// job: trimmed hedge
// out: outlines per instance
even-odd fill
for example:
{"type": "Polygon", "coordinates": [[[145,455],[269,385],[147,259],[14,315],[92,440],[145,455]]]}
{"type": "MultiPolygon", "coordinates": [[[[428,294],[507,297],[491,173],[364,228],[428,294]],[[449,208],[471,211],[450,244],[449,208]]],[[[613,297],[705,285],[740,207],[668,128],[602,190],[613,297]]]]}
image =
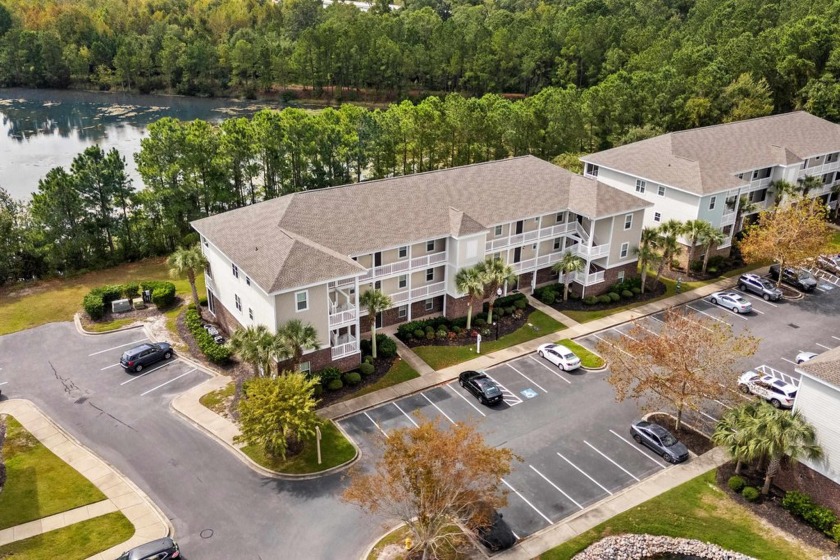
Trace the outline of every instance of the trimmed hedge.
{"type": "Polygon", "coordinates": [[[217,344],[209,333],[202,326],[202,320],[198,312],[192,304],[187,310],[185,316],[185,323],[203,354],[212,362],[221,364],[227,362],[231,355],[231,351],[228,346],[217,344]]]}
{"type": "Polygon", "coordinates": [[[748,501],[752,502],[756,502],[760,497],[760,492],[758,488],[750,486],[746,486],[742,491],[742,496],[748,501]]]}
{"type": "Polygon", "coordinates": [[[358,385],[361,381],[361,374],[355,371],[352,371],[345,374],[343,378],[346,383],[351,386],[358,385]]]}
{"type": "Polygon", "coordinates": [[[159,308],[164,308],[172,305],[175,299],[176,289],[173,283],[166,281],[147,280],[140,282],[141,290],[152,290],[152,302],[159,308]]]}
{"type": "Polygon", "coordinates": [[[372,363],[365,362],[360,365],[359,368],[360,373],[365,376],[368,376],[374,373],[375,367],[372,363]]]}
{"type": "MultiPolygon", "coordinates": [[[[381,333],[376,334],[377,348],[377,358],[387,358],[395,356],[397,353],[397,346],[395,341],[386,335],[381,333]]],[[[367,339],[360,340],[360,350],[362,355],[366,357],[372,355],[372,347],[371,340],[367,339]]],[[[427,338],[427,331],[424,331],[422,337],[427,338]]],[[[431,330],[432,338],[435,336],[435,332],[431,330]]]]}
{"type": "Polygon", "coordinates": [[[321,384],[325,386],[329,386],[332,381],[341,379],[341,372],[338,368],[334,367],[328,367],[315,372],[315,376],[319,379],[321,384]]]}
{"type": "Polygon", "coordinates": [[[834,538],[835,528],[838,523],[838,518],[836,513],[829,508],[816,504],[811,497],[806,494],[795,491],[791,491],[786,493],[782,501],[782,507],[796,517],[800,518],[814,528],[834,538]]]}
{"type": "Polygon", "coordinates": [[[176,291],[175,285],[167,281],[147,280],[139,283],[131,282],[126,284],[106,285],[94,288],[83,298],[83,307],[85,311],[92,319],[97,320],[103,317],[110,303],[125,296],[131,300],[140,296],[140,290],[152,290],[152,302],[159,308],[164,308],[170,306],[174,303],[176,291]]]}
{"type": "Polygon", "coordinates": [[[330,391],[337,391],[343,388],[343,382],[339,379],[334,379],[327,384],[326,388],[330,391]]]}
{"type": "Polygon", "coordinates": [[[735,492],[739,493],[743,490],[747,483],[745,479],[738,475],[734,475],[729,478],[728,483],[729,488],[735,492]]]}
{"type": "MultiPolygon", "coordinates": [[[[506,307],[513,306],[519,309],[525,309],[527,306],[527,297],[522,293],[516,293],[506,296],[497,298],[494,303],[494,309],[501,307],[506,307]]],[[[487,313],[489,309],[489,302],[485,302],[483,308],[484,313],[487,313]]]]}

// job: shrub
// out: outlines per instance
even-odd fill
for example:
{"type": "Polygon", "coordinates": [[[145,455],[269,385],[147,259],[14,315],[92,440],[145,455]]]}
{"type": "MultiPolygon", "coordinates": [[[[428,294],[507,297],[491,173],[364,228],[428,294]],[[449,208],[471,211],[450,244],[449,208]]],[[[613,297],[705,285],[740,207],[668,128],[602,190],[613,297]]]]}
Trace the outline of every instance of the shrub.
{"type": "Polygon", "coordinates": [[[343,382],[339,379],[334,379],[327,384],[326,388],[330,391],[337,391],[343,388],[343,382]]]}
{"type": "Polygon", "coordinates": [[[397,346],[396,342],[385,334],[377,334],[377,353],[379,358],[389,358],[397,355],[397,346]]]}
{"type": "Polygon", "coordinates": [[[418,340],[422,340],[425,336],[425,331],[422,329],[418,329],[414,331],[413,332],[413,336],[418,340]]]}
{"type": "Polygon", "coordinates": [[[433,333],[435,332],[435,328],[434,327],[430,325],[426,325],[424,330],[426,334],[433,333]]]}
{"type": "Polygon", "coordinates": [[[476,318],[473,322],[473,325],[478,328],[479,328],[483,327],[487,325],[487,323],[486,319],[479,317],[480,318],[476,318]]]}
{"type": "Polygon", "coordinates": [[[786,493],[782,501],[782,507],[788,511],[793,515],[802,519],[808,524],[818,530],[834,538],[833,533],[835,527],[838,521],[837,515],[829,508],[815,504],[811,497],[806,494],[795,491],[791,491],[786,493]]]}
{"type": "Polygon", "coordinates": [[[337,379],[341,379],[341,373],[339,369],[335,367],[328,367],[323,369],[316,372],[316,374],[320,379],[322,385],[327,385],[331,382],[337,379]]]}
{"type": "Polygon", "coordinates": [[[317,398],[321,397],[324,391],[324,387],[320,384],[316,384],[313,388],[313,398],[317,398]]]}
{"type": "Polygon", "coordinates": [[[729,478],[728,483],[729,488],[735,492],[739,493],[743,490],[746,485],[746,480],[742,477],[738,475],[734,475],[729,478]]]}
{"type": "Polygon", "coordinates": [[[119,299],[122,297],[124,290],[124,286],[120,285],[106,285],[99,288],[101,294],[104,302],[107,305],[114,301],[119,299]]]}
{"type": "Polygon", "coordinates": [[[228,346],[218,344],[214,341],[212,336],[202,327],[203,323],[199,314],[195,307],[191,305],[185,313],[185,323],[202,352],[211,362],[218,363],[224,363],[230,358],[231,352],[228,346]]]}
{"type": "Polygon", "coordinates": [[[630,299],[634,297],[634,293],[630,290],[625,289],[621,292],[620,296],[626,299],[630,299]]]}
{"type": "Polygon", "coordinates": [[[444,328],[442,328],[436,332],[436,338],[440,340],[446,340],[448,336],[448,331],[444,328]]]}
{"type": "Polygon", "coordinates": [[[621,298],[621,297],[618,293],[614,292],[610,292],[606,295],[608,295],[612,302],[618,302],[621,298]]]}
{"type": "Polygon", "coordinates": [[[827,534],[831,531],[833,527],[838,521],[837,516],[831,509],[823,506],[816,505],[810,509],[806,511],[803,517],[806,522],[813,527],[827,534]]]}
{"type": "Polygon", "coordinates": [[[164,308],[170,306],[174,303],[176,291],[175,285],[167,281],[145,280],[140,283],[142,290],[151,290],[152,294],[152,302],[159,308],[164,308]]]}
{"type": "Polygon", "coordinates": [[[676,269],[680,269],[682,268],[679,259],[672,259],[671,262],[671,268],[676,269]]]}
{"type": "Polygon", "coordinates": [[[832,528],[829,534],[829,536],[833,539],[835,543],[840,544],[840,523],[836,523],[832,528]]]}
{"type": "Polygon", "coordinates": [[[607,294],[603,294],[605,295],[598,296],[598,302],[604,304],[608,304],[612,302],[611,296],[607,294]]]}
{"type": "Polygon", "coordinates": [[[584,304],[589,305],[594,305],[598,302],[598,298],[595,296],[589,295],[591,296],[587,296],[582,300],[584,304]]]}
{"type": "Polygon", "coordinates": [[[361,377],[360,373],[355,371],[351,371],[344,375],[344,380],[349,386],[353,386],[358,385],[361,381],[361,377]]]}
{"type": "Polygon", "coordinates": [[[633,287],[632,289],[631,287],[631,291],[634,295],[638,295],[637,296],[641,294],[641,289],[638,287],[633,287]]]}
{"type": "Polygon", "coordinates": [[[781,503],[782,507],[794,516],[803,518],[806,511],[814,507],[813,500],[806,494],[796,491],[788,491],[785,495],[781,503]]]}
{"type": "Polygon", "coordinates": [[[359,371],[363,376],[368,376],[374,373],[375,369],[374,365],[370,363],[366,362],[359,365],[359,371]]]}
{"type": "Polygon", "coordinates": [[[742,491],[742,495],[747,501],[752,502],[756,502],[760,496],[760,492],[758,488],[750,486],[746,486],[742,491]]]}
{"type": "Polygon", "coordinates": [[[373,357],[369,355],[367,356],[365,356],[363,363],[372,364],[373,362],[373,357]]]}
{"type": "Polygon", "coordinates": [[[504,308],[505,310],[505,314],[508,315],[512,315],[518,308],[515,306],[508,306],[504,308]]]}
{"type": "Polygon", "coordinates": [[[140,296],[140,291],[139,284],[135,282],[131,282],[123,285],[123,295],[127,298],[132,300],[140,296]]]}
{"type": "Polygon", "coordinates": [[[425,336],[427,340],[433,340],[435,337],[435,332],[432,330],[425,332],[425,336]]]}
{"type": "Polygon", "coordinates": [[[693,272],[700,272],[702,269],[702,260],[695,260],[690,263],[690,270],[693,272]]]}
{"type": "Polygon", "coordinates": [[[557,293],[552,290],[547,290],[542,293],[538,299],[543,303],[550,305],[554,303],[557,298],[557,293]]]}
{"type": "Polygon", "coordinates": [[[726,262],[726,257],[722,255],[715,255],[710,257],[707,263],[707,271],[711,271],[712,268],[719,269],[724,266],[725,266],[726,262]]]}
{"type": "Polygon", "coordinates": [[[92,291],[86,295],[83,300],[83,307],[86,313],[94,320],[100,319],[104,316],[105,310],[105,305],[101,294],[92,291]]]}
{"type": "Polygon", "coordinates": [[[523,294],[522,297],[519,299],[514,300],[513,304],[517,309],[524,310],[527,306],[527,299],[523,294]]]}
{"type": "Polygon", "coordinates": [[[452,333],[459,335],[463,332],[464,329],[462,327],[458,326],[453,326],[452,329],[452,333]]]}
{"type": "Polygon", "coordinates": [[[505,316],[506,311],[504,307],[494,308],[493,319],[498,319],[505,316]]]}

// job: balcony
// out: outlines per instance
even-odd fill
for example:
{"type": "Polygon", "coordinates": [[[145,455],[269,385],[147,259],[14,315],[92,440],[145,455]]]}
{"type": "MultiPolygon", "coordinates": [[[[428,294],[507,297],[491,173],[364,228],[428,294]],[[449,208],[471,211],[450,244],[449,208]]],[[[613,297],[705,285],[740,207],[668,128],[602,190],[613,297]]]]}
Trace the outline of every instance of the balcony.
{"type": "Polygon", "coordinates": [[[358,340],[351,335],[345,335],[338,337],[332,342],[331,352],[331,356],[333,360],[346,356],[354,354],[358,352],[358,340]]]}
{"type": "Polygon", "coordinates": [[[516,274],[521,274],[533,270],[537,262],[537,258],[533,258],[518,262],[511,263],[511,267],[516,274]]]}
{"type": "Polygon", "coordinates": [[[818,176],[823,174],[840,170],[840,161],[836,161],[803,169],[798,172],[797,177],[799,179],[803,178],[807,175],[818,176]]]}
{"type": "Polygon", "coordinates": [[[577,244],[572,247],[572,251],[579,256],[586,259],[591,259],[609,256],[610,244],[606,244],[597,245],[590,247],[583,244],[577,244]]]}
{"type": "Polygon", "coordinates": [[[330,302],[329,325],[331,328],[336,326],[355,321],[357,314],[357,310],[355,306],[349,305],[336,305],[330,302]]]}
{"type": "Polygon", "coordinates": [[[415,269],[429,268],[431,266],[445,263],[447,259],[447,254],[445,250],[440,252],[410,259],[406,259],[368,269],[365,274],[360,277],[358,281],[362,282],[394,275],[415,269]]]}
{"type": "Polygon", "coordinates": [[[723,214],[720,224],[720,226],[725,226],[734,224],[736,218],[737,212],[731,212],[723,214]]]}
{"type": "Polygon", "coordinates": [[[215,283],[213,279],[210,275],[205,272],[204,276],[205,280],[205,287],[212,292],[218,296],[218,291],[216,290],[215,283]]]}
{"type": "Polygon", "coordinates": [[[424,268],[428,268],[433,265],[445,262],[447,258],[445,250],[444,252],[435,253],[421,257],[412,258],[410,261],[410,269],[424,268]]]}
{"type": "MultiPolygon", "coordinates": [[[[588,274],[582,271],[571,273],[571,282],[576,282],[584,286],[588,286],[600,283],[604,281],[604,270],[588,274]]],[[[563,284],[565,275],[561,273],[558,278],[558,282],[563,284]]]]}
{"type": "Polygon", "coordinates": [[[445,281],[436,283],[412,289],[410,293],[410,297],[412,300],[432,297],[441,294],[445,292],[445,281]]]}
{"type": "Polygon", "coordinates": [[[588,241],[588,235],[577,221],[573,221],[519,234],[493,240],[487,241],[485,251],[491,253],[503,248],[521,245],[536,240],[540,240],[552,238],[567,234],[576,234],[581,240],[588,241]]]}

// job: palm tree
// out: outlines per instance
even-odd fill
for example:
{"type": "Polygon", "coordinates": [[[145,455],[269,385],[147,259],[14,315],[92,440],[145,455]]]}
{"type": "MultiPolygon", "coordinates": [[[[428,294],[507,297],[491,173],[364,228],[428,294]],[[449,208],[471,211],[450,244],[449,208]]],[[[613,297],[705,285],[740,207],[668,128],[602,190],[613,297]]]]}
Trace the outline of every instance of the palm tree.
{"type": "Polygon", "coordinates": [[[840,213],[840,183],[836,183],[838,184],[833,185],[830,192],[835,203],[834,211],[833,212],[835,221],[840,213]]]}
{"type": "Polygon", "coordinates": [[[699,219],[687,220],[683,225],[681,233],[686,236],[689,245],[688,266],[687,270],[690,275],[691,272],[691,264],[694,260],[695,249],[699,240],[706,230],[711,225],[707,222],[699,219]]]}
{"type": "Polygon", "coordinates": [[[484,297],[484,286],[480,276],[480,272],[476,266],[460,269],[455,277],[455,281],[456,289],[467,296],[467,318],[466,329],[471,330],[471,317],[474,304],[484,297]]]}
{"type": "Polygon", "coordinates": [[[658,255],[655,250],[658,234],[657,230],[649,227],[644,227],[641,233],[640,242],[638,246],[634,248],[633,252],[638,258],[641,271],[641,292],[644,294],[649,263],[657,261],[658,255]]]}
{"type": "Polygon", "coordinates": [[[391,307],[393,303],[391,298],[377,289],[373,289],[367,291],[359,297],[359,301],[360,305],[368,309],[368,317],[372,338],[372,357],[377,359],[376,334],[376,315],[381,312],[391,307]]]}
{"type": "Polygon", "coordinates": [[[793,462],[803,457],[812,460],[821,458],[823,454],[822,448],[817,444],[815,428],[802,416],[799,410],[791,412],[776,408],[769,404],[763,402],[758,405],[759,409],[757,416],[757,428],[751,431],[750,447],[749,454],[754,457],[762,457],[769,460],[762,491],[763,495],[768,495],[773,478],[777,473],[780,467],[782,459],[786,456],[793,462]]]}
{"type": "Polygon", "coordinates": [[[742,229],[741,225],[741,219],[744,214],[748,214],[752,213],[757,209],[757,205],[749,200],[746,196],[741,196],[739,199],[738,208],[736,213],[735,226],[734,231],[738,232],[742,229]]]}
{"type": "Polygon", "coordinates": [[[279,328],[273,342],[273,353],[279,359],[287,359],[291,358],[291,371],[298,371],[304,351],[308,349],[317,350],[320,346],[317,330],[313,326],[298,319],[291,319],[279,328]]]}
{"type": "Polygon", "coordinates": [[[657,229],[658,236],[655,240],[656,248],[662,251],[661,259],[657,271],[655,282],[657,285],[660,280],[661,274],[666,264],[670,267],[672,259],[680,253],[680,247],[678,239],[683,226],[682,222],[672,219],[661,224],[657,229]]]}
{"type": "Polygon", "coordinates": [[[585,269],[586,261],[582,258],[574,254],[568,250],[563,256],[561,260],[556,263],[552,266],[552,271],[563,274],[563,282],[564,286],[563,301],[567,301],[568,295],[569,285],[574,274],[585,269]]]}
{"type": "Polygon", "coordinates": [[[822,181],[819,177],[811,175],[806,175],[805,177],[798,179],[798,190],[803,196],[807,197],[810,191],[813,190],[820,189],[823,185],[822,181]]]}
{"type": "Polygon", "coordinates": [[[736,461],[735,474],[740,474],[743,462],[755,459],[749,443],[753,438],[753,432],[758,428],[758,401],[754,401],[727,411],[717,423],[711,440],[717,445],[725,447],[728,452],[736,461]]]}
{"type": "Polygon", "coordinates": [[[784,180],[777,180],[770,185],[774,190],[774,206],[778,207],[781,203],[785,196],[795,193],[798,190],[796,186],[789,182],[784,180]]]}
{"type": "Polygon", "coordinates": [[[713,247],[716,248],[726,240],[726,235],[720,230],[710,225],[702,234],[700,238],[700,243],[705,249],[702,268],[702,273],[705,274],[707,269],[709,258],[713,247]]]}
{"type": "Polygon", "coordinates": [[[489,258],[484,261],[477,264],[476,267],[479,272],[479,276],[484,287],[484,293],[488,295],[489,301],[489,305],[487,322],[492,324],[492,315],[495,302],[498,296],[498,290],[507,282],[511,282],[516,279],[516,275],[512,267],[506,264],[500,259],[495,259],[489,258]]]}
{"type": "Polygon", "coordinates": [[[245,362],[253,366],[256,376],[261,377],[269,374],[274,351],[273,336],[264,325],[259,325],[235,329],[227,345],[245,362]]]}
{"type": "Polygon", "coordinates": [[[171,254],[167,260],[167,264],[170,270],[170,275],[175,278],[186,276],[190,285],[192,293],[192,299],[200,316],[201,312],[196,285],[196,275],[201,272],[207,267],[208,263],[199,245],[196,245],[190,248],[178,248],[175,252],[171,254]]]}

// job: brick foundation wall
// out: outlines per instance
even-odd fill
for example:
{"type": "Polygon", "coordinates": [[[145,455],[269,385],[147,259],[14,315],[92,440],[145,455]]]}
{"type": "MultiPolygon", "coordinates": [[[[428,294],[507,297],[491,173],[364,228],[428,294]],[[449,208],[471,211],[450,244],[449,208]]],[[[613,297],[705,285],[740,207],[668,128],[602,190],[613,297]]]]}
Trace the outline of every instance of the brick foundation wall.
{"type": "Polygon", "coordinates": [[[411,312],[412,320],[420,319],[426,316],[435,315],[440,315],[443,311],[444,296],[438,296],[433,298],[434,306],[432,310],[426,310],[425,305],[425,300],[412,303],[411,312]]]}
{"type": "MultiPolygon", "coordinates": [[[[444,296],[446,299],[446,317],[449,319],[453,319],[467,315],[468,303],[468,297],[464,296],[460,298],[453,298],[447,294],[444,296]]],[[[476,302],[474,310],[475,313],[475,308],[480,309],[481,304],[476,302]]]]}
{"type": "Polygon", "coordinates": [[[519,275],[518,280],[517,289],[521,291],[530,289],[533,275],[533,272],[527,272],[519,275]]]}
{"type": "Polygon", "coordinates": [[[782,468],[774,479],[774,484],[786,491],[794,490],[802,492],[812,497],[817,504],[833,509],[836,513],[840,507],[840,485],[800,462],[782,468]]]}
{"type": "MultiPolygon", "coordinates": [[[[686,269],[689,255],[689,247],[686,245],[680,244],[681,252],[675,259],[679,262],[681,268],[686,269]]],[[[710,257],[712,256],[721,255],[727,257],[730,255],[732,246],[721,249],[712,249],[710,257]]],[[[695,249],[695,254],[694,259],[702,261],[705,252],[704,248],[698,245],[695,249]]]]}
{"type": "Polygon", "coordinates": [[[243,326],[242,325],[235,315],[230,312],[217,298],[214,298],[215,318],[218,323],[226,333],[228,338],[232,332],[243,326]]]}
{"type": "MultiPolygon", "coordinates": [[[[323,348],[305,355],[301,358],[303,362],[310,362],[310,367],[311,371],[318,371],[327,367],[336,367],[342,372],[350,371],[358,367],[361,362],[361,353],[343,357],[333,362],[331,352],[331,348],[323,348]]],[[[278,363],[278,371],[282,371],[290,368],[291,360],[286,360],[278,363]]]]}
{"type": "MultiPolygon", "coordinates": [[[[607,292],[610,287],[618,281],[619,272],[623,270],[625,278],[629,278],[638,275],[638,269],[637,262],[633,262],[621,266],[608,269],[605,270],[603,282],[590,286],[586,287],[585,296],[594,296],[601,295],[607,292]]],[[[579,295],[580,286],[573,283],[570,287],[570,291],[573,291],[579,295]]]]}
{"type": "Polygon", "coordinates": [[[536,286],[538,287],[550,284],[557,284],[559,275],[552,271],[551,267],[547,267],[538,270],[536,274],[537,274],[536,286]]]}
{"type": "MultiPolygon", "coordinates": [[[[382,319],[381,328],[407,321],[407,317],[403,318],[399,318],[399,306],[382,311],[382,319]]],[[[365,316],[360,317],[360,329],[362,334],[370,333],[370,327],[369,318],[366,314],[365,316]]]]}

